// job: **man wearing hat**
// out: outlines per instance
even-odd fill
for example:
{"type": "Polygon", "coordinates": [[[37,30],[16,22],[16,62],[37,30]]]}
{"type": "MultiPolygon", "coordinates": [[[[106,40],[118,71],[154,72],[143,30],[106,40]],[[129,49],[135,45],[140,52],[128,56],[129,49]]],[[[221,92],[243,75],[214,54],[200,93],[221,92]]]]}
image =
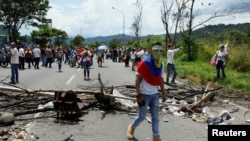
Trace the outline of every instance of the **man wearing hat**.
{"type": "Polygon", "coordinates": [[[11,45],[10,53],[11,57],[11,61],[10,59],[11,65],[11,80],[10,84],[14,84],[19,83],[18,69],[19,61],[19,55],[18,50],[16,46],[16,43],[14,42],[12,42],[11,45]]]}

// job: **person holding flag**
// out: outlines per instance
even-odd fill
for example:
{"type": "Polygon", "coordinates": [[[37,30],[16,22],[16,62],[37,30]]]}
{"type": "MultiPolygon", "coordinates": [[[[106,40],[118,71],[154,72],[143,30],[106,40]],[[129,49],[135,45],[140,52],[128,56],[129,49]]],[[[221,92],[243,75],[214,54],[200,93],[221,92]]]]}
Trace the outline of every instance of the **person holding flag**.
{"type": "Polygon", "coordinates": [[[226,59],[228,56],[227,48],[227,44],[223,45],[222,43],[220,46],[220,49],[218,51],[217,50],[215,55],[216,69],[216,78],[219,79],[220,79],[220,70],[224,79],[225,77],[226,79],[225,69],[226,59]]]}
{"type": "MultiPolygon", "coordinates": [[[[215,65],[216,67],[216,59],[215,61],[216,53],[218,52],[216,52],[211,59],[210,64],[210,65],[214,67],[215,65]]],[[[228,42],[224,45],[224,49],[227,54],[228,52],[228,43],[230,42],[228,42]]]]}
{"type": "Polygon", "coordinates": [[[147,114],[148,106],[150,109],[152,123],[153,141],[161,141],[159,130],[159,87],[161,88],[162,96],[162,102],[166,101],[166,96],[164,90],[164,79],[163,81],[164,68],[163,64],[160,60],[161,55],[163,51],[163,48],[161,42],[157,42],[152,45],[150,55],[145,58],[138,64],[135,83],[137,95],[136,94],[137,102],[137,103],[139,107],[138,115],[128,127],[127,134],[127,139],[129,140],[133,140],[134,138],[134,131],[137,126],[144,120],[147,114]]]}

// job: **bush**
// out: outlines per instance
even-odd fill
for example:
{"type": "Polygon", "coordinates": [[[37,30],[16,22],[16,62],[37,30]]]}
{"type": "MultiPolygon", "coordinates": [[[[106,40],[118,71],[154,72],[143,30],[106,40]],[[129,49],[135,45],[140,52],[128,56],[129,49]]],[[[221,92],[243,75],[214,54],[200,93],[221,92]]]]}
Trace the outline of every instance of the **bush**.
{"type": "Polygon", "coordinates": [[[249,57],[250,52],[248,48],[246,47],[248,46],[240,46],[242,47],[230,48],[230,53],[229,55],[230,59],[228,63],[229,67],[239,72],[249,72],[250,70],[250,55],[249,57]]]}

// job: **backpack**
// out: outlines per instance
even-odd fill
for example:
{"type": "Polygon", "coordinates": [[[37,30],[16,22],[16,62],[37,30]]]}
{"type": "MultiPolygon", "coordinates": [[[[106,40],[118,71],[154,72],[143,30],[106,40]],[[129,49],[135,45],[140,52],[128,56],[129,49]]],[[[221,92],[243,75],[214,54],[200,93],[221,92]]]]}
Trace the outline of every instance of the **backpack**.
{"type": "Polygon", "coordinates": [[[57,52],[57,58],[62,58],[62,52],[57,52]]]}

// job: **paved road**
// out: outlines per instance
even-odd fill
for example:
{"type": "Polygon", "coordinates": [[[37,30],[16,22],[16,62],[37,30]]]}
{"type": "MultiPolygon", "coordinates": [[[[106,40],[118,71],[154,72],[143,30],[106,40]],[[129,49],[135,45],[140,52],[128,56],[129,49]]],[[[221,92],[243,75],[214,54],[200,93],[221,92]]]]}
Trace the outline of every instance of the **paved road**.
{"type": "MultiPolygon", "coordinates": [[[[61,121],[60,123],[56,123],[54,118],[45,118],[36,120],[26,128],[31,132],[38,136],[40,141],[61,141],[72,134],[75,141],[127,141],[126,136],[127,125],[132,121],[134,117],[130,116],[126,113],[116,112],[106,114],[105,118],[101,119],[101,111],[98,109],[88,110],[88,113],[82,116],[78,122],[71,122],[61,121]]],[[[63,72],[59,73],[55,64],[52,69],[46,68],[42,68],[39,70],[25,70],[20,72],[20,84],[17,85],[33,89],[41,88],[52,89],[80,89],[86,86],[94,86],[99,84],[98,80],[98,74],[100,73],[105,86],[117,86],[126,84],[127,85],[134,85],[135,73],[130,68],[124,67],[123,63],[112,62],[111,60],[105,60],[103,67],[98,67],[95,61],[91,69],[91,81],[83,81],[83,69],[71,68],[67,65],[63,65],[63,72]]],[[[171,114],[161,114],[160,119],[160,128],[161,136],[163,141],[207,141],[207,125],[195,122],[191,118],[177,117],[171,114]]],[[[135,135],[139,141],[148,141],[152,140],[151,133],[151,124],[145,120],[135,131],[135,135]]],[[[1,80],[4,76],[2,74],[8,74],[9,70],[1,68],[1,76],[0,74],[1,80]]],[[[238,119],[236,123],[244,123],[243,119],[238,119]]],[[[245,112],[247,109],[242,108],[240,112],[245,112]]],[[[43,116],[49,113],[42,113],[43,116]]]]}

